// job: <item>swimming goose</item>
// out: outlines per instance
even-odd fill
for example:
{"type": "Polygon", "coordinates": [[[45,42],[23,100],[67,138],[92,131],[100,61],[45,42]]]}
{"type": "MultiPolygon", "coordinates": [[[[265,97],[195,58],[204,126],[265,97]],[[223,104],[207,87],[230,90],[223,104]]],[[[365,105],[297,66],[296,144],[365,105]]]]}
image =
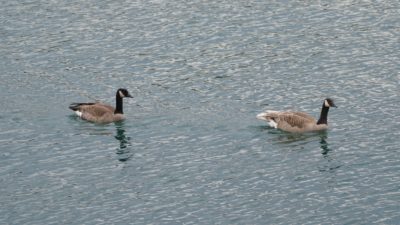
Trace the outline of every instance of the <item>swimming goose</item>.
{"type": "Polygon", "coordinates": [[[92,103],[73,103],[68,107],[72,110],[81,118],[85,120],[97,123],[109,123],[119,121],[124,119],[123,110],[123,98],[126,97],[133,98],[126,89],[119,88],[116,93],[116,106],[115,108],[109,105],[98,102],[92,103]]]}
{"type": "Polygon", "coordinates": [[[328,112],[330,107],[336,107],[332,99],[326,98],[323,103],[319,120],[318,121],[314,118],[308,114],[303,112],[283,111],[271,111],[269,110],[263,113],[258,114],[257,117],[258,119],[267,121],[270,126],[276,128],[289,132],[303,132],[324,130],[328,128],[328,120],[327,122],[328,112]]]}

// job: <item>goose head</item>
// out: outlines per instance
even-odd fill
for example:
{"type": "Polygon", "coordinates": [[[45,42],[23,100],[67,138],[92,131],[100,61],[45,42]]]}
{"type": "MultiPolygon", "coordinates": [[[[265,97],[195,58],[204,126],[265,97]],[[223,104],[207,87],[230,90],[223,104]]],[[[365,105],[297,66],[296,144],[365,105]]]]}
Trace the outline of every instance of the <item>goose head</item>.
{"type": "Polygon", "coordinates": [[[121,88],[119,89],[118,89],[117,93],[120,98],[124,98],[126,97],[133,98],[130,94],[127,89],[121,88]]]}
{"type": "Polygon", "coordinates": [[[330,107],[336,107],[337,109],[337,107],[334,102],[331,98],[326,98],[324,101],[324,106],[329,108],[330,107]]]}

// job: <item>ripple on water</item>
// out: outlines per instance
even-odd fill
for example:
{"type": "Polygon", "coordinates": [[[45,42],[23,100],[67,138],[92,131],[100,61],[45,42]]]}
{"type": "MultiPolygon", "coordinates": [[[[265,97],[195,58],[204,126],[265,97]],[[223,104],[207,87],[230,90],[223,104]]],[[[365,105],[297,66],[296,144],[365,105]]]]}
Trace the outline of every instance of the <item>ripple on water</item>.
{"type": "Polygon", "coordinates": [[[0,16],[3,27],[0,49],[2,74],[0,101],[0,145],[0,180],[2,205],[0,223],[8,224],[85,223],[107,224],[111,223],[130,224],[135,217],[135,223],[238,224],[272,224],[366,223],[395,223],[399,220],[398,207],[398,167],[399,105],[398,94],[399,76],[398,13],[396,1],[374,2],[327,2],[323,4],[296,2],[199,2],[168,2],[164,1],[122,2],[99,1],[75,2],[19,2],[7,1],[0,16]],[[333,97],[340,108],[329,111],[330,128],[326,133],[290,134],[268,128],[254,116],[265,109],[306,111],[315,116],[319,116],[322,100],[327,97],[333,97]],[[114,105],[114,94],[117,87],[127,87],[135,98],[123,102],[127,120],[118,124],[98,125],[76,119],[68,108],[69,103],[98,99],[114,105]]]}

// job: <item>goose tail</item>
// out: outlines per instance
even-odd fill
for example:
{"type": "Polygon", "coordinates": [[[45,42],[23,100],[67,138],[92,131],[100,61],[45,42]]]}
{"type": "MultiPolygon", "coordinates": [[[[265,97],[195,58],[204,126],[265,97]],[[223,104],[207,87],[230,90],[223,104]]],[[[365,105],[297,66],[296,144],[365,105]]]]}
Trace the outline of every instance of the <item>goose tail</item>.
{"type": "Polygon", "coordinates": [[[86,105],[92,105],[96,103],[71,103],[69,106],[70,109],[74,111],[76,111],[80,110],[80,107],[86,105]]]}
{"type": "Polygon", "coordinates": [[[256,118],[260,120],[267,120],[266,115],[267,117],[267,113],[265,112],[257,114],[256,118]]]}
{"type": "Polygon", "coordinates": [[[79,109],[82,104],[83,103],[72,103],[69,105],[69,109],[73,110],[74,111],[80,110],[79,109]]]}
{"type": "Polygon", "coordinates": [[[79,103],[72,103],[69,105],[69,109],[74,110],[72,111],[77,111],[79,108],[79,103]]]}

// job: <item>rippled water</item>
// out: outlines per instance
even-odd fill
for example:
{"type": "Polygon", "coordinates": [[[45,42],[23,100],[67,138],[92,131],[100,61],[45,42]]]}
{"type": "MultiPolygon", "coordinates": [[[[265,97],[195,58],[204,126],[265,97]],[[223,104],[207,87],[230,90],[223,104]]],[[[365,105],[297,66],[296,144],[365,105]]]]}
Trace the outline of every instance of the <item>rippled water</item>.
{"type": "Polygon", "coordinates": [[[0,203],[0,224],[367,224],[397,224],[400,220],[399,110],[400,54],[399,34],[400,28],[399,1],[380,1],[156,1],[33,1],[1,1],[0,18],[0,124],[0,203]],[[256,120],[255,115],[267,109],[299,109],[318,116],[323,97],[334,97],[339,108],[330,110],[329,120],[331,128],[324,133],[289,134],[268,128],[264,122],[256,120]],[[113,103],[115,90],[125,86],[136,97],[125,101],[126,122],[106,125],[96,125],[76,119],[68,108],[69,102],[100,100],[113,103]]]}

